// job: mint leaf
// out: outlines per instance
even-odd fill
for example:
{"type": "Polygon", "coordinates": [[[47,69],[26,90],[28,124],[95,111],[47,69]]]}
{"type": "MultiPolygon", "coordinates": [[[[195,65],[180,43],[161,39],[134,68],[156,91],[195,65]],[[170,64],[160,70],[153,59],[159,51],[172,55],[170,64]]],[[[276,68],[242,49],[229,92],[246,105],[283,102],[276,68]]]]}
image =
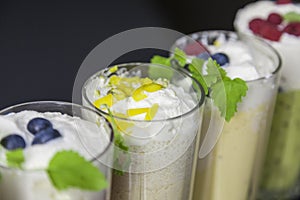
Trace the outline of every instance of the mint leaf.
{"type": "Polygon", "coordinates": [[[248,88],[246,84],[242,79],[238,78],[236,78],[232,80],[228,77],[224,77],[223,80],[218,82],[211,87],[211,98],[213,99],[214,105],[215,105],[219,108],[222,117],[225,117],[225,120],[228,121],[232,118],[237,110],[237,104],[242,101],[242,97],[246,96],[246,93],[248,88]]]}
{"type": "Polygon", "coordinates": [[[178,64],[182,67],[184,67],[187,62],[187,57],[185,53],[185,52],[178,48],[175,48],[174,52],[174,56],[173,58],[178,61],[178,64]]]}
{"type": "Polygon", "coordinates": [[[283,17],[285,21],[290,22],[300,22],[300,13],[293,12],[289,12],[285,14],[284,13],[283,17]]]}
{"type": "Polygon", "coordinates": [[[171,66],[170,58],[166,58],[161,56],[156,55],[152,57],[151,62],[151,63],[156,64],[160,64],[166,66],[171,66]]]}
{"type": "Polygon", "coordinates": [[[202,77],[202,72],[203,68],[204,60],[196,58],[193,58],[192,62],[188,67],[189,70],[192,75],[192,77],[196,79],[202,86],[204,90],[206,96],[208,93],[208,86],[203,76],[202,77]]]}
{"type": "Polygon", "coordinates": [[[8,166],[13,167],[21,168],[22,165],[25,160],[23,152],[23,149],[18,149],[11,151],[7,151],[6,153],[6,157],[8,166]]]}
{"type": "MultiPolygon", "coordinates": [[[[157,79],[162,77],[170,79],[173,75],[172,71],[161,70],[157,70],[157,68],[154,68],[150,67],[148,72],[149,74],[149,78],[153,79],[157,79]]],[[[165,66],[171,66],[171,59],[156,55],[151,59],[151,63],[156,64],[162,65],[165,66]]]]}
{"type": "Polygon", "coordinates": [[[206,82],[209,87],[216,83],[225,77],[226,77],[226,71],[219,66],[216,61],[209,58],[208,62],[207,63],[207,70],[206,68],[207,75],[204,76],[206,82]]]}
{"type": "Polygon", "coordinates": [[[207,74],[203,75],[203,66],[205,61],[195,57],[190,62],[187,56],[181,49],[175,48],[175,54],[170,57],[164,59],[173,59],[177,61],[181,67],[186,66],[184,65],[189,64],[188,69],[191,74],[203,87],[206,95],[212,98],[215,106],[217,106],[221,113],[222,117],[224,117],[226,121],[230,121],[230,120],[234,115],[237,110],[238,103],[242,101],[242,97],[246,96],[248,88],[246,83],[244,80],[237,78],[232,80],[230,77],[228,77],[226,72],[216,61],[209,58],[206,64],[206,70],[207,74]]]}
{"type": "Polygon", "coordinates": [[[99,169],[90,162],[86,160],[81,156],[77,153],[72,151],[60,151],[55,154],[53,158],[52,158],[46,171],[47,171],[49,177],[53,184],[58,190],[62,190],[70,188],[70,187],[74,187],[82,189],[95,191],[99,191],[107,187],[108,184],[103,173],[99,171],[99,169]]]}

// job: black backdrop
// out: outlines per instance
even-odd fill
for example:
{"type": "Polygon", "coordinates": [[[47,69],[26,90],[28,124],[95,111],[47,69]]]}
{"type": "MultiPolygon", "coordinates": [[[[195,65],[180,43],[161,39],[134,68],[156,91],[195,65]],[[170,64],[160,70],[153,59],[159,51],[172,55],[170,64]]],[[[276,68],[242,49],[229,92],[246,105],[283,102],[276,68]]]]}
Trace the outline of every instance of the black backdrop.
{"type": "MultiPolygon", "coordinates": [[[[168,0],[157,0],[151,1],[137,0],[119,1],[113,0],[103,1],[70,1],[64,0],[60,1],[48,0],[39,1],[3,0],[0,3],[0,109],[17,103],[36,100],[58,100],[71,101],[72,89],[75,76],[78,69],[85,56],[100,42],[113,35],[125,30],[139,27],[156,26],[174,29],[184,33],[189,33],[201,30],[216,29],[233,30],[232,22],[237,9],[250,2],[250,0],[229,1],[211,0],[186,0],[182,1],[168,0]]],[[[125,61],[142,61],[149,58],[149,54],[142,57],[142,53],[128,55],[120,60],[125,61]]]]}

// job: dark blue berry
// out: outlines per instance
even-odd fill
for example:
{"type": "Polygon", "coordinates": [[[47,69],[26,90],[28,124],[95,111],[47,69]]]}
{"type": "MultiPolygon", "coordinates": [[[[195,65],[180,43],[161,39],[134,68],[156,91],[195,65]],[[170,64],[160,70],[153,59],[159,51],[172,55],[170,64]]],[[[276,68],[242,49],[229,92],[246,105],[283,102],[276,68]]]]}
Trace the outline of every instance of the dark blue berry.
{"type": "Polygon", "coordinates": [[[215,53],[217,54],[213,54],[211,57],[214,61],[215,59],[217,63],[221,66],[223,66],[229,63],[229,58],[226,54],[222,53],[215,53]]]}
{"type": "Polygon", "coordinates": [[[26,146],[25,139],[24,141],[23,137],[17,134],[11,134],[1,139],[1,142],[0,142],[2,146],[8,150],[14,150],[19,148],[24,149],[26,146]]]}
{"type": "Polygon", "coordinates": [[[61,135],[56,129],[48,128],[43,130],[42,130],[35,134],[35,136],[32,142],[32,145],[39,144],[43,144],[47,142],[56,138],[61,137],[61,135]]]}
{"type": "Polygon", "coordinates": [[[42,130],[50,128],[52,128],[52,125],[50,121],[46,119],[42,118],[38,118],[40,117],[36,118],[35,118],[29,121],[29,124],[28,122],[27,127],[28,131],[32,133],[33,134],[35,134],[41,131],[42,130]]]}

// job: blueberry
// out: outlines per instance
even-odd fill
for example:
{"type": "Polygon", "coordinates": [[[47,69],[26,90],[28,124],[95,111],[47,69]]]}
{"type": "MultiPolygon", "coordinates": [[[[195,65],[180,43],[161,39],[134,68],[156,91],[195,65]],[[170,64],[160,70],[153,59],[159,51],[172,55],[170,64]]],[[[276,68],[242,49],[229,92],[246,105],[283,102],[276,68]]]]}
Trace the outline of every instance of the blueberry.
{"type": "Polygon", "coordinates": [[[216,53],[214,54],[210,57],[214,60],[216,60],[216,61],[220,66],[224,66],[224,65],[229,63],[229,58],[226,54],[222,53],[216,53]]]}
{"type": "Polygon", "coordinates": [[[32,145],[39,144],[43,144],[47,142],[56,138],[61,137],[61,134],[56,129],[50,128],[46,128],[48,129],[44,129],[36,133],[34,138],[32,142],[32,145]]]}
{"type": "Polygon", "coordinates": [[[29,124],[28,122],[27,127],[28,131],[32,133],[33,134],[35,134],[41,131],[42,130],[49,128],[52,128],[52,125],[50,121],[46,119],[38,117],[39,118],[35,118],[29,121],[29,124]]]}
{"type": "Polygon", "coordinates": [[[0,142],[2,146],[8,150],[14,150],[19,148],[24,149],[26,146],[25,139],[24,141],[23,137],[17,134],[11,134],[1,139],[1,142],[0,142]]]}

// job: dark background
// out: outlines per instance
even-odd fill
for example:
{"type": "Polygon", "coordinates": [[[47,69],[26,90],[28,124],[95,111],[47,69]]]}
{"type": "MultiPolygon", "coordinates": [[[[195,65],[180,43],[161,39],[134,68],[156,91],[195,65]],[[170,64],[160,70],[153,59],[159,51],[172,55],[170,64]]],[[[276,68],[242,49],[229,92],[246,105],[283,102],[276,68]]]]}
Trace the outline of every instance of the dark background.
{"type": "MultiPolygon", "coordinates": [[[[157,0],[151,1],[137,0],[119,1],[113,0],[105,1],[101,0],[95,1],[68,1],[64,0],[60,1],[27,1],[1,0],[0,6],[0,109],[21,102],[40,100],[58,100],[71,101],[73,85],[76,73],[86,55],[97,45],[109,37],[120,32],[133,28],[151,26],[170,28],[185,33],[190,33],[203,30],[216,29],[234,30],[232,24],[237,9],[252,1],[248,0],[231,1],[211,0],[186,0],[182,1],[168,0],[157,0]]],[[[145,61],[151,57],[151,51],[126,55],[117,61],[123,62],[130,61],[145,61]]]]}

